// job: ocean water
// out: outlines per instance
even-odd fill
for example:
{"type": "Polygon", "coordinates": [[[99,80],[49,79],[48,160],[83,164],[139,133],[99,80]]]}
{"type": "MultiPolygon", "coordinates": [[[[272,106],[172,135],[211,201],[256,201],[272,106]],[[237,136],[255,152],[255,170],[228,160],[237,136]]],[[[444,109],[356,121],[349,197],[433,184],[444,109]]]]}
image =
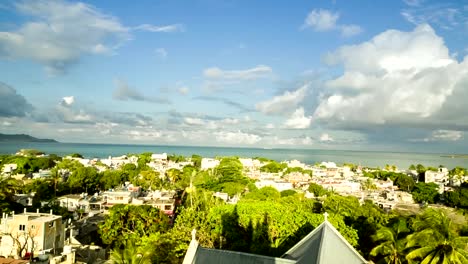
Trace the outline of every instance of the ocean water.
{"type": "Polygon", "coordinates": [[[71,143],[16,143],[9,142],[5,143],[0,143],[0,154],[12,154],[21,149],[38,149],[49,154],[56,154],[62,156],[74,153],[79,153],[85,157],[90,158],[106,158],[110,156],[118,156],[131,153],[140,153],[144,152],[176,154],[187,156],[194,154],[200,155],[204,157],[229,156],[250,157],[263,157],[279,161],[295,159],[308,164],[313,164],[324,161],[331,161],[341,164],[347,162],[375,167],[384,167],[386,164],[395,165],[399,168],[407,169],[411,164],[422,164],[426,166],[436,166],[443,165],[449,168],[457,166],[468,167],[468,159],[461,157],[443,157],[443,154],[421,153],[362,151],[338,150],[290,149],[271,149],[249,148],[207,147],[179,146],[126,145],[112,144],[93,144],[71,143]]]}

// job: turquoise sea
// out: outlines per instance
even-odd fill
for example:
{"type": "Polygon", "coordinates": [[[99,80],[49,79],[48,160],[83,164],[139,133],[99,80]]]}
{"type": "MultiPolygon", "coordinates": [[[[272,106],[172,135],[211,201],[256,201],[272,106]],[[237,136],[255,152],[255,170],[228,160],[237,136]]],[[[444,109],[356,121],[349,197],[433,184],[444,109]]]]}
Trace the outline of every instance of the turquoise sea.
{"type": "Polygon", "coordinates": [[[271,149],[249,148],[207,147],[179,146],[128,145],[110,144],[55,143],[0,143],[0,154],[12,154],[21,149],[38,149],[49,154],[56,154],[62,156],[73,153],[79,153],[88,158],[105,158],[109,156],[118,156],[130,153],[140,153],[144,152],[176,154],[187,156],[194,154],[200,155],[204,157],[229,156],[250,157],[265,157],[279,161],[296,159],[308,164],[325,161],[332,161],[338,164],[349,162],[365,166],[382,167],[388,164],[397,166],[400,168],[408,168],[410,164],[422,164],[426,166],[437,166],[442,165],[452,168],[456,166],[468,167],[468,159],[459,157],[441,157],[445,154],[419,153],[409,153],[366,151],[334,150],[294,149],[271,149]]]}

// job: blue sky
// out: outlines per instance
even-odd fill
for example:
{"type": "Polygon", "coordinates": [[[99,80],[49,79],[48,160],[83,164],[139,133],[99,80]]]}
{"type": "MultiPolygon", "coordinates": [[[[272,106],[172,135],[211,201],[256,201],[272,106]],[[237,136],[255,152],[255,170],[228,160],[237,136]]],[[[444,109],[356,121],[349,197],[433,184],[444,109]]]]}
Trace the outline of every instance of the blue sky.
{"type": "Polygon", "coordinates": [[[3,1],[0,6],[0,133],[23,133],[70,142],[306,148],[450,152],[463,152],[468,145],[465,135],[468,125],[463,99],[468,95],[468,42],[468,1],[432,1],[428,0],[374,1],[228,1],[201,0],[197,1],[140,1],[136,4],[120,1],[3,1]]]}

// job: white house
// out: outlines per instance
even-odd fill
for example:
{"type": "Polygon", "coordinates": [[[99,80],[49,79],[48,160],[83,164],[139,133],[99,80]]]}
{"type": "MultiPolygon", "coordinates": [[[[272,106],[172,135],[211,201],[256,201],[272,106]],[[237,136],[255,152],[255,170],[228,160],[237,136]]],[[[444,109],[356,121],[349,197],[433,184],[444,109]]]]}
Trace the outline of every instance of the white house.
{"type": "Polygon", "coordinates": [[[281,182],[270,180],[261,180],[256,182],[255,183],[256,187],[260,189],[260,188],[267,187],[267,186],[272,187],[276,189],[280,192],[286,190],[293,189],[293,187],[292,183],[288,182],[281,182]]]}
{"type": "Polygon", "coordinates": [[[210,169],[214,168],[220,164],[220,161],[216,159],[208,158],[202,158],[201,165],[201,169],[203,170],[210,169]]]}
{"type": "Polygon", "coordinates": [[[448,175],[449,173],[447,168],[438,168],[438,171],[433,171],[427,170],[425,173],[425,178],[424,176],[425,182],[426,183],[446,183],[448,180],[448,175]]]}
{"type": "Polygon", "coordinates": [[[61,216],[53,215],[51,210],[51,214],[25,212],[17,215],[12,214],[12,215],[3,214],[1,221],[0,230],[1,237],[0,241],[0,256],[7,257],[11,256],[16,257],[22,257],[28,252],[38,256],[41,251],[61,251],[64,246],[64,242],[65,234],[61,216]],[[20,252],[22,256],[18,256],[16,249],[19,246],[24,246],[27,242],[27,247],[24,252],[20,252]]]}

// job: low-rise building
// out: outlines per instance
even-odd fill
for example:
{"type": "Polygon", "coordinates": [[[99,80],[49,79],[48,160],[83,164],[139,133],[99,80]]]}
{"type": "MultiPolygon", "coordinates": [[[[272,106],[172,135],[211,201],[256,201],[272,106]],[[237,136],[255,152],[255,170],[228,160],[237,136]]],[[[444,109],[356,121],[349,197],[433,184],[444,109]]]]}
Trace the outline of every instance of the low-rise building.
{"type": "Polygon", "coordinates": [[[281,181],[265,180],[261,180],[256,182],[255,183],[256,187],[260,189],[260,188],[267,187],[267,186],[272,187],[276,189],[280,192],[286,190],[294,189],[292,183],[288,182],[281,181]]]}
{"type": "Polygon", "coordinates": [[[11,175],[17,168],[18,167],[17,164],[13,163],[11,164],[5,164],[2,169],[2,173],[6,175],[11,175]]]}
{"type": "Polygon", "coordinates": [[[208,158],[202,158],[201,165],[201,169],[203,170],[210,169],[214,168],[220,164],[220,161],[216,159],[208,158]]]}
{"type": "Polygon", "coordinates": [[[442,183],[444,184],[448,182],[448,173],[449,173],[447,168],[438,168],[438,171],[433,171],[427,170],[425,173],[424,177],[425,183],[442,183]]]}
{"type": "Polygon", "coordinates": [[[6,257],[12,256],[15,257],[23,257],[27,253],[37,255],[41,252],[46,251],[59,252],[63,249],[65,236],[64,231],[64,227],[62,224],[62,218],[63,217],[51,214],[38,213],[25,212],[17,215],[9,215],[3,214],[0,227],[1,232],[0,255],[6,257]],[[24,247],[24,251],[20,249],[24,247]]]}

